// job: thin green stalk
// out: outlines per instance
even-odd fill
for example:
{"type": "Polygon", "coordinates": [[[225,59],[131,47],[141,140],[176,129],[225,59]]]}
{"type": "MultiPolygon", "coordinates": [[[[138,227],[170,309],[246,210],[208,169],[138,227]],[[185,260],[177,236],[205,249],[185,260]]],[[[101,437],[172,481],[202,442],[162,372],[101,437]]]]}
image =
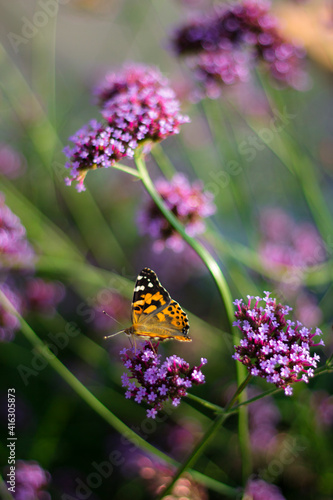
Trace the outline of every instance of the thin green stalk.
{"type": "Polygon", "coordinates": [[[222,413],[224,412],[224,408],[221,407],[221,406],[213,404],[206,400],[195,395],[188,393],[187,393],[186,397],[200,404],[206,408],[207,408],[214,411],[215,412],[222,413]]]}
{"type": "Polygon", "coordinates": [[[159,144],[155,144],[151,151],[151,154],[153,157],[164,176],[169,179],[175,174],[175,170],[173,165],[166,154],[165,153],[161,145],[159,144]]]}
{"type": "MultiPolygon", "coordinates": [[[[21,324],[21,330],[23,334],[36,351],[40,354],[47,360],[49,364],[58,374],[74,391],[83,400],[99,415],[118,432],[124,436],[136,446],[156,456],[170,465],[174,467],[180,467],[179,463],[150,444],[137,434],[119,419],[89,391],[63,364],[37,335],[10,302],[0,289],[0,303],[4,309],[18,318],[21,324]]],[[[231,487],[206,476],[195,471],[189,471],[194,478],[213,489],[229,496],[236,496],[236,490],[231,487]]]]}
{"type": "Polygon", "coordinates": [[[139,179],[141,178],[141,177],[138,171],[135,169],[131,167],[126,166],[119,163],[117,163],[113,165],[112,168],[122,171],[131,175],[139,179]]]}
{"type": "Polygon", "coordinates": [[[228,417],[229,417],[228,411],[234,404],[249,382],[252,376],[249,374],[246,378],[238,388],[229,402],[226,406],[223,414],[219,415],[207,431],[204,436],[192,452],[189,457],[179,468],[174,476],[172,480],[166,488],[161,495],[158,500],[161,500],[172,491],[172,489],[176,482],[185,471],[196,463],[196,462],[202,454],[204,450],[228,417]]]}

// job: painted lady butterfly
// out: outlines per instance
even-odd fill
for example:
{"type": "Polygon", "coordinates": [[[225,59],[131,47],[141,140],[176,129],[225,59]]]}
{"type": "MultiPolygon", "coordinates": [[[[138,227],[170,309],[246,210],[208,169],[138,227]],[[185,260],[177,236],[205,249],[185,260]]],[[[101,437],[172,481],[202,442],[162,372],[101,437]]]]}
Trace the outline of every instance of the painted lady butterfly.
{"type": "Polygon", "coordinates": [[[138,276],[135,284],[131,314],[132,326],[122,331],[128,335],[133,335],[145,340],[161,341],[168,340],[189,341],[193,340],[188,336],[189,326],[189,322],[186,314],[175,300],[172,299],[166,289],[162,287],[155,272],[148,268],[144,268],[138,276]]]}

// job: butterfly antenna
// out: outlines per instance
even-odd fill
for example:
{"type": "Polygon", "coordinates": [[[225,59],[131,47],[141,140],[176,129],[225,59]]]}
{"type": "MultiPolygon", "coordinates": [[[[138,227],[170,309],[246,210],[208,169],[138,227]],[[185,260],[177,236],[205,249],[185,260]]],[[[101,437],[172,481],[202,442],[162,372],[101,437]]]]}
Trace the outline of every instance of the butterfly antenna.
{"type": "MultiPolygon", "coordinates": [[[[123,329],[113,334],[106,336],[104,336],[104,339],[107,339],[115,336],[121,333],[123,333],[126,331],[123,329]]],[[[115,321],[122,326],[123,326],[117,319],[110,315],[105,311],[103,309],[103,313],[107,316],[115,321]]]]}
{"type": "Polygon", "coordinates": [[[120,322],[114,317],[109,314],[104,310],[102,312],[111,319],[113,320],[122,326],[123,326],[121,322],[120,322]]]}
{"type": "Polygon", "coordinates": [[[125,330],[122,330],[120,331],[110,335],[102,337],[105,339],[108,339],[122,333],[125,333],[125,330]]]}

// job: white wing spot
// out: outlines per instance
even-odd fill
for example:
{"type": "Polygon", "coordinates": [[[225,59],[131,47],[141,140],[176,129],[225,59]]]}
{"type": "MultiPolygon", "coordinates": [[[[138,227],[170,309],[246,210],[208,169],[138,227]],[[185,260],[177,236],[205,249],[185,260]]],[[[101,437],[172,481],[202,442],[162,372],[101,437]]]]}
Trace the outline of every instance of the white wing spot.
{"type": "Polygon", "coordinates": [[[139,280],[143,279],[143,276],[141,275],[140,274],[137,278],[137,280],[139,280]]]}
{"type": "Polygon", "coordinates": [[[152,288],[154,286],[153,283],[149,282],[148,285],[148,287],[152,288]]]}
{"type": "Polygon", "coordinates": [[[138,286],[134,288],[134,292],[139,292],[137,291],[143,290],[141,291],[145,290],[145,286],[143,284],[142,286],[138,286]]]}

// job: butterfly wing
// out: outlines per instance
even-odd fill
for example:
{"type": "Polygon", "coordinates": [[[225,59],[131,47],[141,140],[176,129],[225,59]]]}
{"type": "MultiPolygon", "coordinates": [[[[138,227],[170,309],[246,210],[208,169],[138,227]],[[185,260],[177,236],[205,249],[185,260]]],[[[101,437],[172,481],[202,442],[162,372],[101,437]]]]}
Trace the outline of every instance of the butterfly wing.
{"type": "Polygon", "coordinates": [[[134,290],[134,294],[132,308],[132,321],[134,330],[134,334],[144,338],[152,339],[160,341],[164,340],[173,339],[181,341],[192,341],[188,335],[189,322],[186,314],[177,302],[171,299],[170,295],[161,285],[156,275],[152,270],[145,267],[138,276],[134,290]]]}
{"type": "Polygon", "coordinates": [[[169,305],[171,301],[171,298],[169,294],[162,286],[159,281],[155,272],[148,268],[144,268],[138,276],[135,285],[132,306],[132,323],[137,324],[144,321],[146,317],[153,314],[169,305]]]}

